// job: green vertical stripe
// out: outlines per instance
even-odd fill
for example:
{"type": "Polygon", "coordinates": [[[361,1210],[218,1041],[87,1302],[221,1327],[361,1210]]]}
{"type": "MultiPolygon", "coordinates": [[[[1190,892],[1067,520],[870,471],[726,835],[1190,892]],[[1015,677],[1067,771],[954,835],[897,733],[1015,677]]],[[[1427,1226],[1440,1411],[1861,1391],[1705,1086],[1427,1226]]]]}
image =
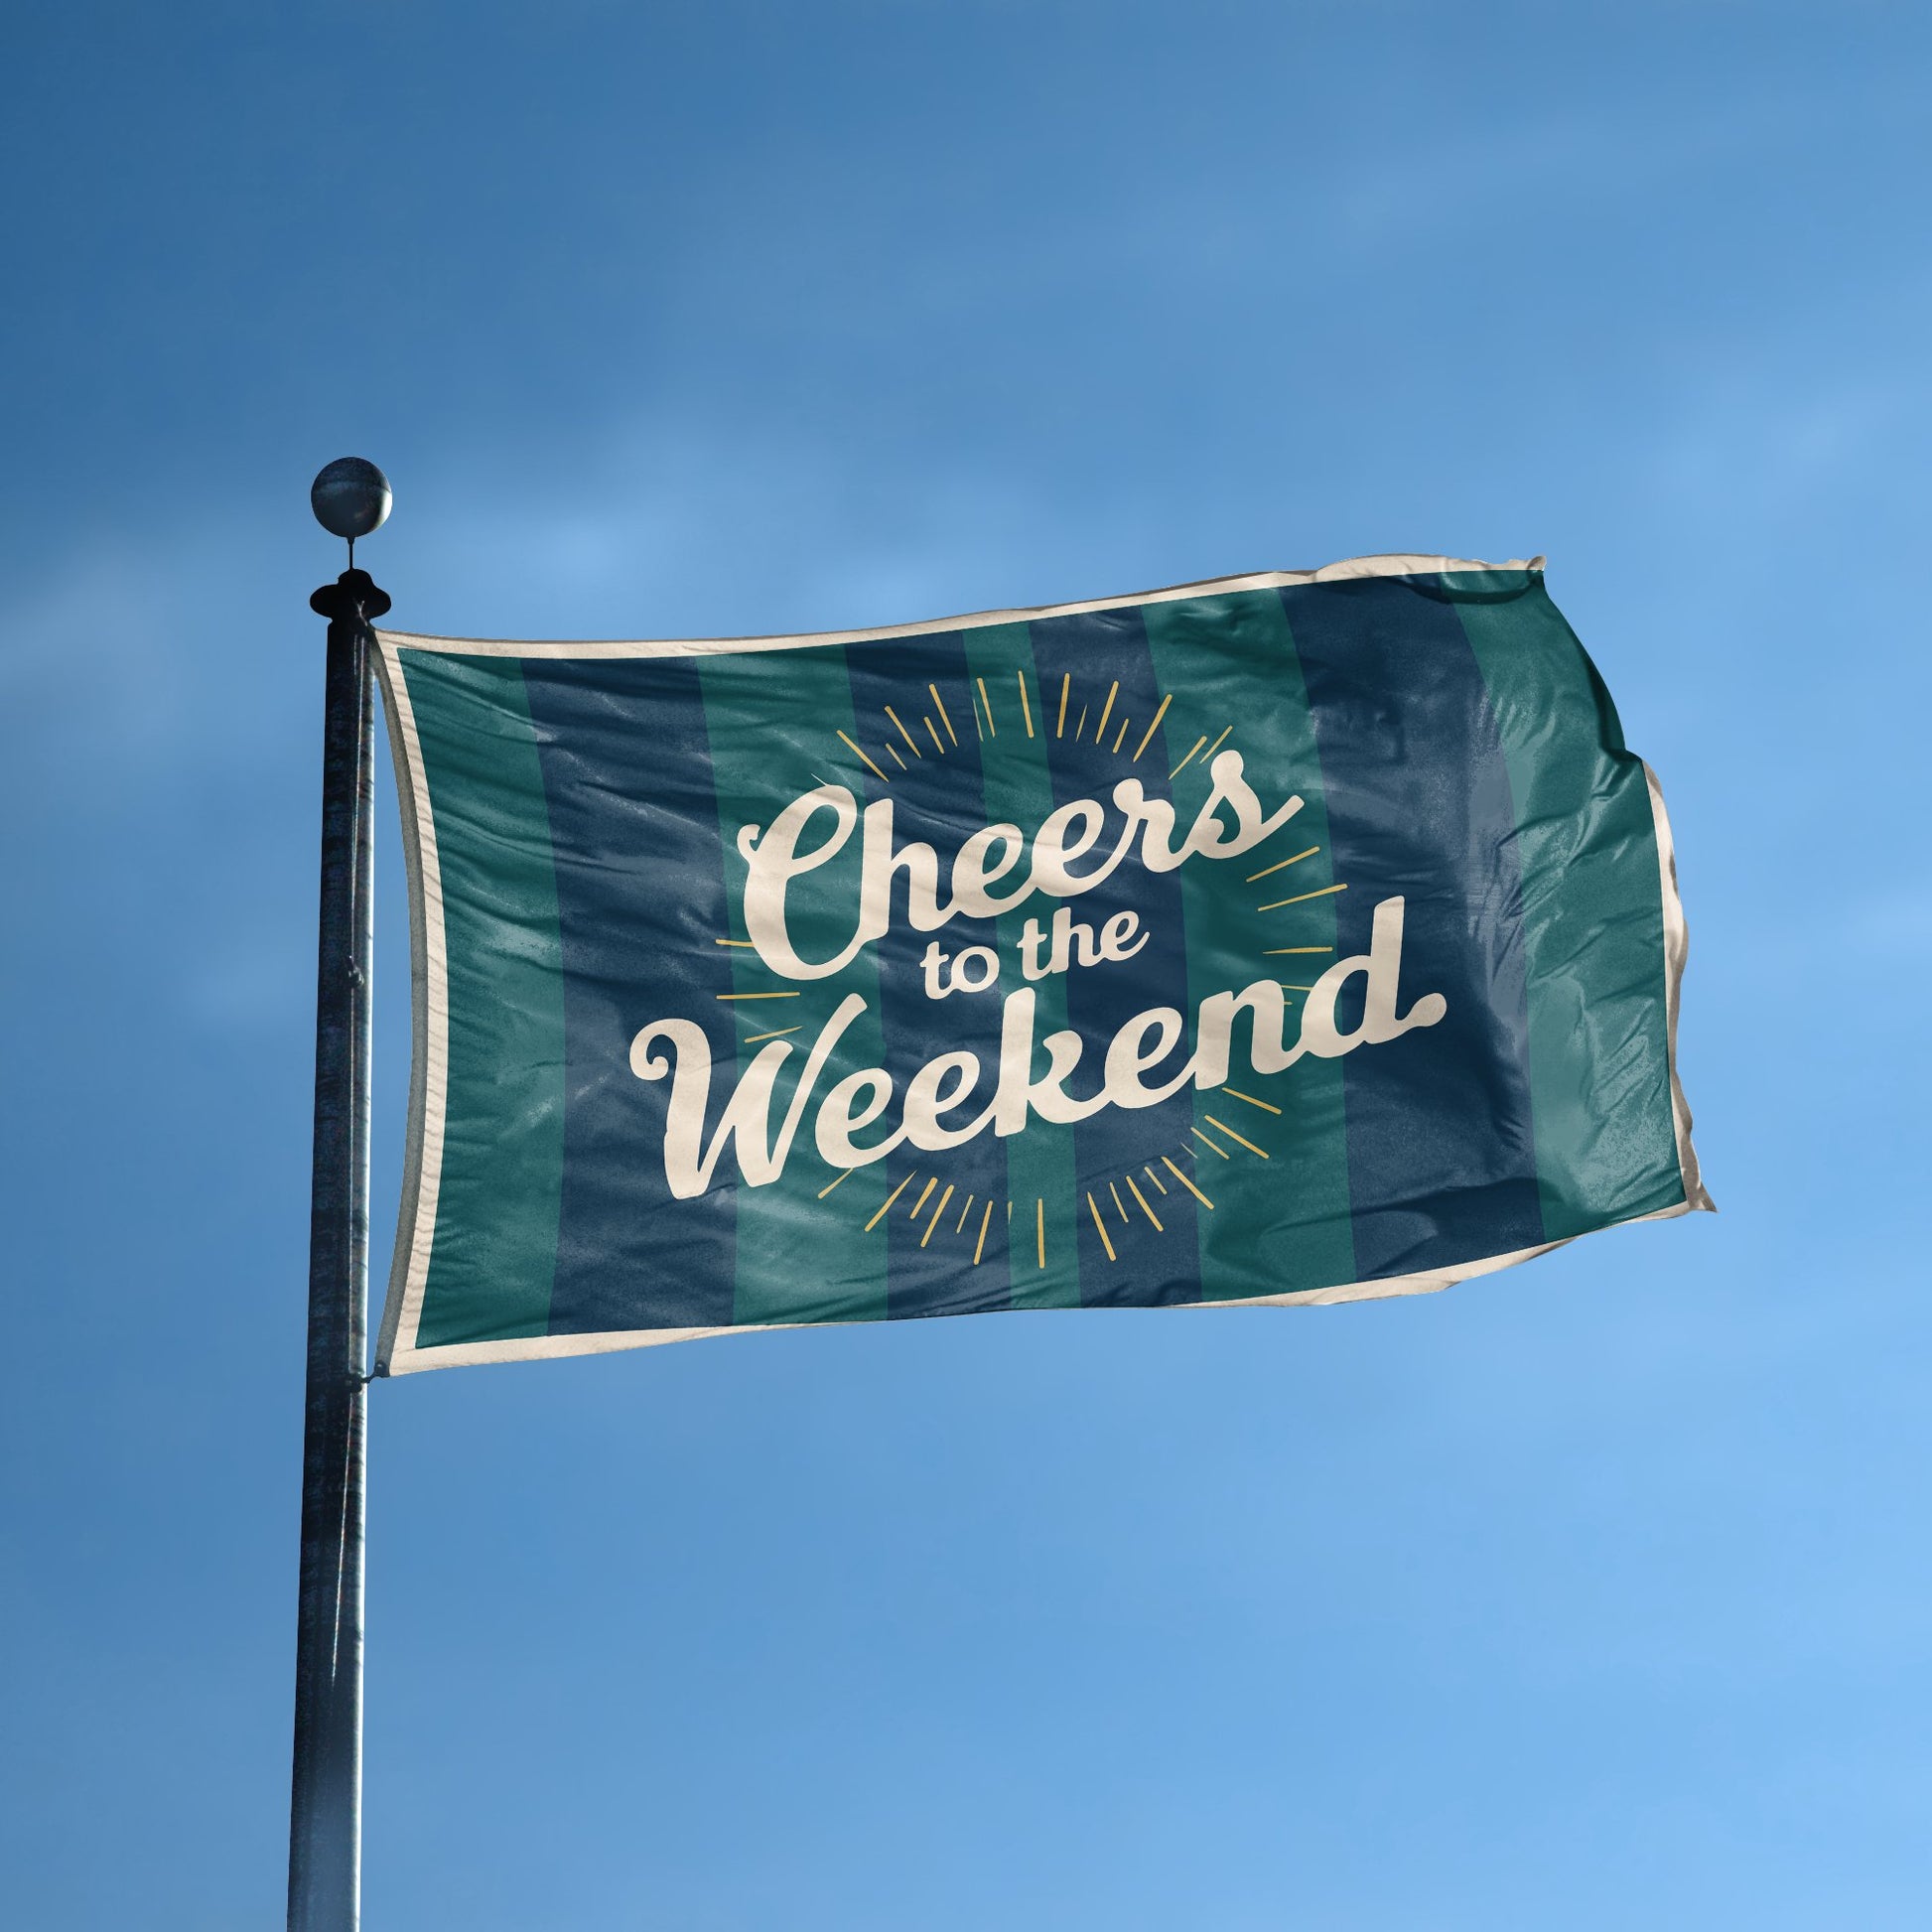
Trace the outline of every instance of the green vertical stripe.
{"type": "Polygon", "coordinates": [[[1583,647],[1548,597],[1540,573],[1464,573],[1446,579],[1489,692],[1512,788],[1521,869],[1528,988],[1531,1092],[1544,1227],[1555,1240],[1683,1201],[1668,1076],[1666,981],[1659,856],[1644,770],[1625,746],[1614,706],[1583,647]]]}
{"type": "Polygon", "coordinates": [[[404,650],[398,652],[427,778],[441,888],[449,1008],[446,1120],[431,1256],[416,1345],[426,1347],[545,1334],[554,1277],[563,1162],[565,1059],[559,917],[548,813],[521,666],[516,660],[404,650]]]}
{"type": "MultiPolygon", "coordinates": [[[[757,1036],[788,1028],[789,1055],[771,1103],[774,1133],[821,1028],[847,994],[863,997],[868,1011],[846,1032],[819,1076],[783,1173],[767,1186],[737,1185],[735,1321],[869,1320],[887,1316],[887,1242],[884,1224],[864,1232],[885,1191],[886,1162],[853,1171],[845,1181],[818,1157],[813,1136],[819,1101],[842,1077],[884,1061],[878,971],[872,946],[834,976],[795,984],[765,970],[754,950],[732,947],[733,992],[753,996],[796,990],[799,998],[748,998],[733,1002],[740,1043],[737,1068],[718,1068],[714,1081],[734,1083],[767,1045],[757,1036]]],[[[863,812],[867,780],[837,733],[857,736],[843,647],[813,647],[698,658],[733,929],[716,937],[745,941],[743,910],[747,866],[737,847],[741,827],[767,826],[785,806],[823,780],[848,787],[863,812]]],[[[785,900],[786,927],[796,951],[809,962],[836,957],[854,933],[860,902],[862,832],[856,827],[843,849],[825,865],[792,880],[785,900]]],[[[806,849],[817,847],[832,829],[830,814],[819,814],[805,832],[806,849]]],[[[890,1115],[859,1141],[877,1140],[892,1125],[890,1115]]],[[[723,1180],[735,1172],[729,1158],[718,1171],[723,1180]]]]}
{"type": "MultiPolygon", "coordinates": [[[[1018,825],[1030,840],[1055,807],[1044,740],[1053,727],[1058,692],[1042,690],[1026,623],[978,626],[964,634],[970,673],[985,682],[992,710],[975,716],[981,743],[987,822],[1018,825]],[[1028,703],[1021,706],[1019,678],[1027,680],[1028,703]]],[[[1017,1309],[1079,1307],[1076,1171],[1073,1132],[1036,1121],[1004,1143],[1012,1211],[1010,1238],[1012,1301],[1017,1309]],[[1045,1266],[1039,1263],[1042,1219],[1045,1266]]],[[[1003,998],[1028,986],[1021,972],[1020,938],[1029,917],[1050,922],[1054,902],[1038,895],[998,920],[1003,998]]],[[[1036,997],[1035,1041],[1068,1026],[1064,975],[1049,975],[1030,987],[1036,997]]],[[[1044,1056],[1036,1051],[1035,1072],[1044,1066],[1044,1056]]]]}
{"type": "MultiPolygon", "coordinates": [[[[1297,794],[1303,808],[1250,853],[1226,861],[1193,855],[1179,868],[1186,928],[1190,1046],[1200,1001],[1267,977],[1285,985],[1287,1041],[1298,1036],[1305,988],[1335,960],[1335,920],[1332,895],[1262,912],[1256,908],[1333,886],[1320,772],[1306,692],[1280,597],[1272,591],[1148,605],[1145,612],[1158,682],[1173,701],[1163,725],[1179,839],[1192,824],[1211,789],[1209,754],[1240,753],[1246,777],[1269,813],[1297,794]],[[1271,954],[1283,946],[1320,949],[1271,954]]],[[[1194,1124],[1232,1156],[1223,1162],[1196,1142],[1195,1179],[1216,1206],[1198,1216],[1203,1297],[1213,1301],[1314,1289],[1355,1279],[1343,1106],[1343,1062],[1306,1057],[1283,1074],[1259,1076],[1248,1065],[1246,1017],[1236,1027],[1227,1085],[1282,1111],[1274,1114],[1220,1090],[1194,1093],[1194,1124]],[[1237,1144],[1218,1122],[1269,1154],[1265,1162],[1237,1144]]]]}

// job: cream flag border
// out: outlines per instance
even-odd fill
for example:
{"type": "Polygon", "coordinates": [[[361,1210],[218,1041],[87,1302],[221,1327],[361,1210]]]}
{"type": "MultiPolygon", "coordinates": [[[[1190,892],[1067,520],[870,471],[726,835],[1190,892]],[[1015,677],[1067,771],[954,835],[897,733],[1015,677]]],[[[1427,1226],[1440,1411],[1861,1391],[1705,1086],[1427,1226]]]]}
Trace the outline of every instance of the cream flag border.
{"type": "MultiPolygon", "coordinates": [[[[654,641],[538,641],[451,638],[377,628],[377,661],[401,806],[411,912],[412,1053],[408,1132],[396,1243],[378,1341],[376,1374],[399,1375],[437,1368],[603,1353],[714,1336],[839,1324],[786,1322],[553,1335],[416,1348],[434,1229],[445,1126],[449,1015],[442,892],[434,820],[415,722],[397,652],[404,649],[477,656],[612,659],[763,651],[913,636],[1164,602],[1350,579],[1461,572],[1543,572],[1543,556],[1497,564],[1421,554],[1379,554],[1332,563],[1315,570],[1255,573],[1168,587],[1156,591],[1041,607],[1012,609],[893,626],[799,634],[654,641]]],[[[1686,1199],[1677,1205],[1631,1219],[1658,1220],[1716,1207],[1702,1183],[1677,1063],[1677,1022],[1689,936],[1678,891],[1673,839],[1658,781],[1644,765],[1660,862],[1667,996],[1667,1049],[1676,1144],[1686,1199]]],[[[1267,1297],[1238,1298],[1176,1307],[1227,1308],[1321,1306],[1434,1292],[1516,1265],[1569,1244],[1574,1236],[1447,1269],[1267,1297]]]]}

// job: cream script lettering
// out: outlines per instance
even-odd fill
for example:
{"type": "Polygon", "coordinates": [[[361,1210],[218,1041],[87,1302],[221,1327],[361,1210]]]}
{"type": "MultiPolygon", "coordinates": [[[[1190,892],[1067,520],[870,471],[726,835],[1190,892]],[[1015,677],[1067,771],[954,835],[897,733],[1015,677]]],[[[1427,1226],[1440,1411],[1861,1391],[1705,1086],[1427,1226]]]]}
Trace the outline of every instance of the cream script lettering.
{"type": "Polygon", "coordinates": [[[1071,800],[1046,816],[1030,844],[1021,826],[1001,823],[967,838],[956,853],[942,897],[939,854],[928,842],[896,843],[893,800],[880,800],[861,811],[850,789],[829,783],[797,796],[767,827],[745,826],[737,846],[748,867],[743,905],[746,935],[766,967],[790,980],[810,981],[835,975],[888,931],[896,880],[904,874],[908,922],[919,933],[937,932],[956,916],[986,918],[1012,911],[1036,894],[1063,900],[1090,892],[1133,856],[1152,873],[1173,872],[1193,856],[1221,862],[1249,852],[1303,808],[1297,795],[1269,814],[1244,775],[1241,754],[1227,750],[1208,766],[1212,789],[1177,844],[1173,803],[1148,796],[1137,778],[1115,785],[1111,800],[1124,819],[1108,852],[1097,854],[1108,814],[1097,799],[1071,800]],[[860,841],[860,877],[851,937],[830,957],[808,960],[797,950],[787,926],[786,905],[792,883],[826,865],[846,849],[857,831],[860,841]]]}
{"type": "MultiPolygon", "coordinates": [[[[934,1057],[906,1080],[896,1122],[888,1122],[897,1084],[885,1067],[864,1067],[816,1094],[835,1044],[866,1007],[859,995],[845,997],[805,1053],[790,1095],[774,1122],[778,1078],[795,1051],[788,1041],[774,1041],[759,1051],[725,1103],[708,1145],[705,1136],[714,1069],[709,1039],[693,1021],[664,1019],[639,1030],[629,1046],[629,1068],[642,1081],[671,1080],[664,1144],[665,1174],[673,1197],[688,1198],[705,1191],[728,1146],[748,1186],[777,1180],[816,1096],[812,1141],[821,1159],[837,1169],[868,1167],[905,1143],[928,1153],[958,1147],[989,1130],[999,1138],[1022,1134],[1034,1118],[1065,1126],[1108,1107],[1149,1108],[1188,1087],[1212,1091],[1229,1079],[1240,1034],[1246,1063],[1262,1076],[1284,1072],[1305,1055],[1331,1059],[1441,1022],[1448,1009],[1443,995],[1431,991],[1398,1010],[1405,900],[1386,897],[1373,910],[1369,950],[1327,967],[1306,998],[1292,1044],[1282,987],[1272,979],[1208,996],[1196,1008],[1193,1053],[1164,1074],[1183,1037],[1183,1015],[1173,1007],[1154,1007],[1127,1020],[1106,1047],[1092,1093],[1068,1091],[1085,1055],[1080,1035],[1061,1030],[1036,1038],[1036,993],[1025,985],[1003,1000],[1000,1054],[990,1073],[973,1051],[952,1051],[934,1057]],[[1360,979],[1359,1019],[1345,1027],[1338,1014],[1344,990],[1360,979]]],[[[1171,870],[1192,852],[1221,857],[1246,849],[1300,807],[1299,798],[1264,820],[1232,753],[1214,762],[1216,792],[1234,811],[1236,829],[1196,822],[1178,848],[1171,845],[1172,810],[1160,801],[1143,801],[1131,780],[1114,791],[1130,827],[1103,869],[1062,889],[1041,882],[1038,838],[1030,882],[999,909],[1018,904],[1035,889],[1067,897],[1117,866],[1124,846],[1140,835],[1150,869],[1171,870]]],[[[890,805],[869,807],[867,837],[879,811],[889,868],[908,867],[933,930],[962,909],[957,860],[952,900],[942,909],[936,901],[936,861],[929,846],[890,852],[890,805]]],[[[849,793],[828,785],[787,809],[807,808],[783,837],[790,877],[825,862],[824,843],[798,859],[797,834],[813,814],[829,809],[849,837],[858,814],[849,793]]],[[[1051,863],[1062,867],[1096,842],[1090,835],[1075,853],[1062,843],[1051,863]]],[[[1012,827],[1014,843],[999,876],[1016,869],[1023,840],[1012,827]]],[[[775,885],[777,932],[781,936],[783,885],[775,885]]]]}

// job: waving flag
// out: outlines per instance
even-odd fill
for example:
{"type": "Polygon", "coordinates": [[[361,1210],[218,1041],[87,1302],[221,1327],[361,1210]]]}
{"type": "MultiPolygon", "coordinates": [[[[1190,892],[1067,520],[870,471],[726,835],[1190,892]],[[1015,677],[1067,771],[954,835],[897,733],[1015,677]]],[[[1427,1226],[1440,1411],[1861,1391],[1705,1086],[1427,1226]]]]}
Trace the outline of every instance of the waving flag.
{"type": "Polygon", "coordinates": [[[416,1048],[403,1208],[379,1354],[384,1371],[589,1352],[758,1327],[1030,1309],[1323,1302],[1434,1290],[1608,1225],[1705,1208],[1673,1054],[1685,936],[1662,798],[1534,564],[1388,556],[1092,603],[858,632],[736,640],[529,644],[379,634],[413,901],[416,1048]]]}

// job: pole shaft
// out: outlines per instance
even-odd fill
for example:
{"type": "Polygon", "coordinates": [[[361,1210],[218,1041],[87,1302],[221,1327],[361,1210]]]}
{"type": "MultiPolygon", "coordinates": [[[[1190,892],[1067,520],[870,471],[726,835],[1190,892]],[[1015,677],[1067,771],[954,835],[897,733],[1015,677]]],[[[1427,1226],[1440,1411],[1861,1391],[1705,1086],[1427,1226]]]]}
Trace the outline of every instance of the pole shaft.
{"type": "Polygon", "coordinates": [[[359,571],[316,595],[315,607],[328,616],[310,1275],[288,1923],[291,1932],[356,1932],[359,1920],[366,1389],[363,1382],[367,1308],[373,811],[373,701],[369,618],[389,603],[359,571]]]}

